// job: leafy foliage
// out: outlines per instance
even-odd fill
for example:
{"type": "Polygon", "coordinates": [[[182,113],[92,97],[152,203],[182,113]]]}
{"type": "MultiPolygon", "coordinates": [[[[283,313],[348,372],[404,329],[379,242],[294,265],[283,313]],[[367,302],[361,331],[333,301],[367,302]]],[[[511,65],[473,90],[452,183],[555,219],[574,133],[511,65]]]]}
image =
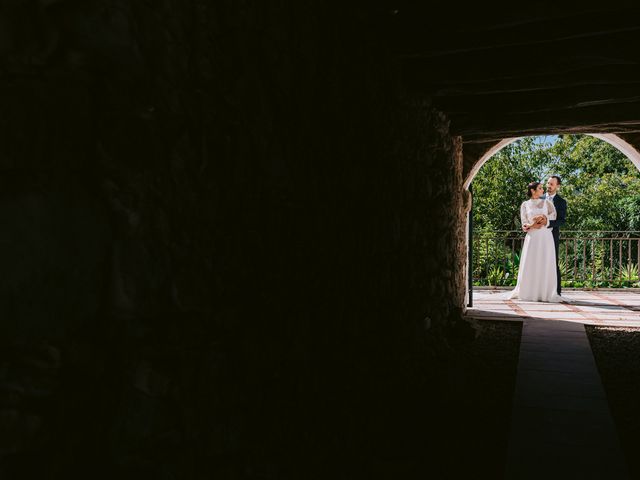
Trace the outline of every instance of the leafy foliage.
{"type": "Polygon", "coordinates": [[[616,239],[611,241],[603,231],[633,231],[628,236],[632,238],[640,236],[640,172],[621,152],[604,141],[585,135],[563,135],[554,142],[545,142],[542,137],[527,137],[510,144],[495,155],[483,166],[474,180],[474,276],[478,284],[501,285],[515,285],[519,261],[517,240],[515,251],[510,240],[512,236],[496,230],[520,231],[520,205],[526,198],[526,185],[532,181],[546,182],[548,176],[558,174],[562,179],[561,194],[568,202],[567,221],[562,231],[580,231],[592,240],[577,239],[569,241],[559,261],[564,286],[586,288],[609,287],[638,287],[638,244],[616,239]]]}
{"type": "Polygon", "coordinates": [[[541,141],[539,137],[525,137],[509,145],[496,154],[483,166],[473,182],[474,194],[474,221],[479,229],[508,230],[520,230],[519,206],[526,198],[526,185],[532,181],[545,181],[548,176],[556,174],[563,178],[560,193],[568,202],[566,230],[640,230],[640,173],[628,158],[614,147],[603,141],[587,135],[562,135],[554,143],[541,141]]]}

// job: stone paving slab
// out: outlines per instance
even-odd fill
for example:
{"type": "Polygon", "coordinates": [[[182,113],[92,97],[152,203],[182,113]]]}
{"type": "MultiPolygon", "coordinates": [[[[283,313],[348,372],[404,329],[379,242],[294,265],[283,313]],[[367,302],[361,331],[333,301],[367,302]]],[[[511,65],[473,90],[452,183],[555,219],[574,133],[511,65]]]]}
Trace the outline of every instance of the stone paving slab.
{"type": "Polygon", "coordinates": [[[538,339],[532,340],[530,339],[526,342],[522,342],[520,348],[521,352],[538,352],[548,354],[558,353],[563,354],[577,354],[590,355],[592,354],[589,346],[585,346],[580,342],[553,343],[544,341],[544,339],[538,339]]]}
{"type": "Polygon", "coordinates": [[[578,373],[591,372],[593,368],[590,357],[585,355],[573,355],[569,354],[561,355],[556,353],[554,354],[546,352],[543,353],[524,350],[521,353],[522,358],[518,367],[523,370],[529,370],[545,372],[558,372],[563,373],[570,369],[572,376],[578,373]]]}
{"type": "Polygon", "coordinates": [[[616,449],[611,450],[601,445],[590,445],[586,444],[578,445],[562,442],[554,442],[548,441],[548,451],[531,450],[527,451],[522,450],[513,460],[522,460],[522,462],[514,462],[506,472],[506,478],[522,480],[559,479],[577,479],[584,480],[621,479],[628,478],[626,468],[617,461],[618,454],[616,449]],[[526,464],[526,470],[516,466],[526,464]]]}
{"type": "Polygon", "coordinates": [[[622,291],[574,291],[562,292],[568,303],[563,304],[496,299],[493,295],[499,292],[481,291],[474,294],[474,308],[468,309],[466,315],[472,318],[491,320],[522,321],[523,326],[513,405],[506,478],[513,479],[568,478],[593,479],[627,479],[628,474],[618,437],[583,324],[610,326],[640,327],[640,292],[622,291]]]}
{"type": "Polygon", "coordinates": [[[518,300],[503,300],[495,298],[495,294],[504,291],[481,290],[473,292],[474,307],[467,310],[467,315],[474,318],[497,319],[508,316],[514,319],[534,318],[552,320],[560,320],[569,322],[599,325],[626,326],[633,326],[640,327],[640,291],[573,291],[563,292],[563,296],[568,300],[567,304],[522,301],[518,300]]]}
{"type": "Polygon", "coordinates": [[[606,398],[594,396],[590,397],[585,397],[580,395],[558,394],[554,392],[550,394],[539,392],[534,392],[526,395],[519,394],[517,398],[517,403],[523,407],[534,407],[541,408],[562,409],[574,411],[595,411],[608,409],[608,404],[606,398]]]}
{"type": "Polygon", "coordinates": [[[551,439],[551,443],[562,443],[566,445],[596,445],[613,451],[604,439],[610,434],[612,426],[609,421],[609,417],[601,412],[607,412],[606,403],[601,404],[601,408],[592,408],[588,410],[572,410],[564,408],[537,407],[521,406],[514,412],[516,416],[515,421],[526,427],[527,438],[525,442],[547,444],[551,439]]]}
{"type": "Polygon", "coordinates": [[[576,393],[582,395],[596,397],[603,397],[604,394],[598,377],[592,374],[589,370],[573,371],[572,372],[546,369],[542,368],[521,368],[519,365],[517,375],[516,394],[519,389],[537,390],[542,393],[561,394],[571,395],[576,393]],[[585,386],[594,388],[590,391],[586,391],[585,386]]]}
{"type": "Polygon", "coordinates": [[[593,478],[628,479],[628,472],[615,427],[584,327],[581,323],[542,319],[532,316],[524,320],[512,411],[511,426],[505,476],[509,479],[570,478],[588,479],[593,478]]]}

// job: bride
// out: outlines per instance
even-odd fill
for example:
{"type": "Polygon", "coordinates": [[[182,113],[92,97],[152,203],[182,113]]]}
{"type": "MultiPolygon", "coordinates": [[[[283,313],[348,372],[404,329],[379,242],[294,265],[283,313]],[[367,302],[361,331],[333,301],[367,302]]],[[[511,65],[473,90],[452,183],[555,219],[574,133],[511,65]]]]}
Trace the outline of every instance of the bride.
{"type": "Polygon", "coordinates": [[[547,228],[550,220],[556,219],[556,209],[550,200],[539,198],[544,194],[543,185],[539,182],[530,182],[527,187],[527,195],[530,199],[523,202],[520,208],[522,227],[526,234],[521,254],[516,288],[507,294],[506,298],[532,301],[553,302],[564,302],[564,298],[557,294],[557,283],[554,240],[551,229],[547,228]]]}

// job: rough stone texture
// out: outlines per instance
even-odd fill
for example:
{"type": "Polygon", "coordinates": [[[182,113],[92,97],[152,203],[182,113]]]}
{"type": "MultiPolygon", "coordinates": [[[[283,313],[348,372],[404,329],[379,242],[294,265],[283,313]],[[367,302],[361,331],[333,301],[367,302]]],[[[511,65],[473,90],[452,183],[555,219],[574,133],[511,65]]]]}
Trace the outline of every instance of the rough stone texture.
{"type": "Polygon", "coordinates": [[[2,263],[9,273],[2,279],[3,355],[0,382],[0,474],[6,479],[91,472],[93,478],[352,478],[384,472],[408,476],[439,468],[438,430],[447,417],[446,369],[439,356],[451,331],[458,331],[464,294],[464,222],[468,199],[462,189],[461,139],[449,135],[447,119],[432,108],[428,98],[406,96],[399,84],[397,63],[385,48],[379,24],[387,9],[344,7],[335,10],[323,2],[130,2],[95,0],[81,3],[61,0],[45,2],[5,2],[0,62],[2,263]]]}

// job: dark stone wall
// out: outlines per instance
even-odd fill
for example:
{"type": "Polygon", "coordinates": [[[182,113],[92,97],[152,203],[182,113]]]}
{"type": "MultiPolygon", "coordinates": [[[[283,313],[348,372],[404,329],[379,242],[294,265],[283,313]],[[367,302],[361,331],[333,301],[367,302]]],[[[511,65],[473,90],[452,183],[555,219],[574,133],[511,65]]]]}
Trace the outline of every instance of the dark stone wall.
{"type": "Polygon", "coordinates": [[[430,106],[430,100],[404,93],[396,59],[385,47],[386,8],[331,5],[327,2],[135,2],[131,1],[5,2],[0,23],[11,26],[0,40],[2,71],[0,79],[0,217],[2,221],[2,366],[0,378],[0,467],[3,478],[26,478],[48,471],[54,479],[87,472],[97,478],[368,478],[377,473],[422,474],[441,468],[441,430],[448,415],[439,355],[459,323],[464,293],[464,215],[468,202],[462,190],[461,142],[448,134],[448,121],[430,106]]]}

